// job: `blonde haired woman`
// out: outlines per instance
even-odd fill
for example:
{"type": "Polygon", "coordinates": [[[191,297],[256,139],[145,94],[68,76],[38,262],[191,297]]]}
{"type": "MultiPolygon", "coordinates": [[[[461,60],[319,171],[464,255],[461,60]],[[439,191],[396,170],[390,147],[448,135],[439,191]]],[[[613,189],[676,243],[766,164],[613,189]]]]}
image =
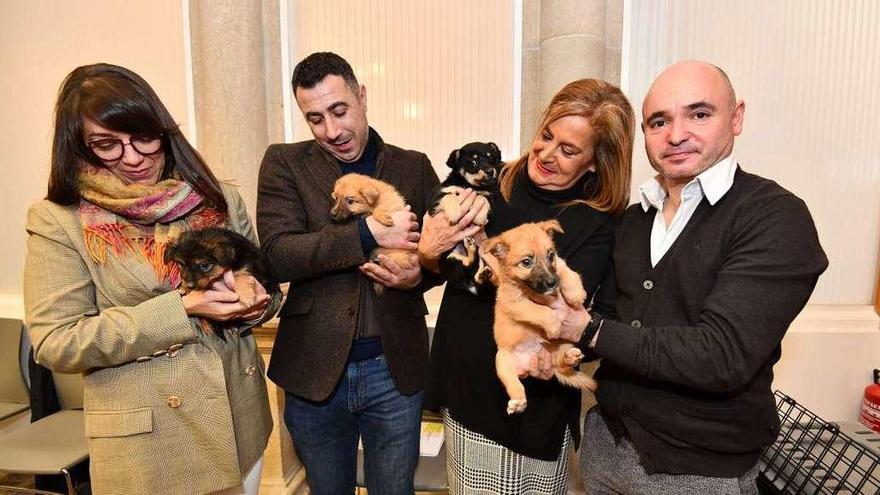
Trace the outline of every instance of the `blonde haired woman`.
{"type": "MultiPolygon", "coordinates": [[[[497,350],[492,336],[494,292],[480,297],[454,287],[447,286],[436,325],[426,391],[425,408],[443,411],[447,440],[447,467],[451,493],[565,493],[568,479],[567,446],[578,444],[579,430],[580,392],[551,380],[525,379],[529,405],[523,414],[506,415],[507,396],[495,374],[494,359],[497,350]]],[[[632,107],[619,89],[601,80],[585,79],[566,84],[551,100],[527,153],[504,167],[499,184],[490,201],[492,214],[484,233],[489,237],[524,223],[556,218],[566,232],[555,237],[559,254],[581,275],[588,293],[593,295],[606,274],[613,246],[614,217],[626,208],[630,191],[631,160],[635,122],[632,107]]],[[[419,252],[425,266],[435,266],[437,258],[475,228],[467,215],[459,224],[450,227],[444,218],[425,217],[419,252]]],[[[466,196],[465,205],[475,204],[472,196],[466,196]]]]}

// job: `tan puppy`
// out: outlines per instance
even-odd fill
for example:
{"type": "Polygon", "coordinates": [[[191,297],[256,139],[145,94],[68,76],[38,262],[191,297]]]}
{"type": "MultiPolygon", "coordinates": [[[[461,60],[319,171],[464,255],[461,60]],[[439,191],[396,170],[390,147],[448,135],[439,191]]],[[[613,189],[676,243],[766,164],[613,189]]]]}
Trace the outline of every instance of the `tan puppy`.
{"type": "MultiPolygon", "coordinates": [[[[332,219],[337,222],[343,222],[352,217],[372,215],[375,220],[386,226],[393,226],[391,214],[397,211],[406,209],[406,202],[402,195],[390,184],[368,176],[352,173],[340,177],[336,182],[331,196],[334,202],[331,212],[332,219]]],[[[380,247],[371,253],[370,258],[374,263],[378,263],[378,255],[384,255],[405,269],[412,269],[418,265],[418,257],[413,250],[386,248],[380,247]]],[[[374,283],[374,287],[377,293],[381,294],[384,288],[381,284],[374,283]]]]}
{"type": "Polygon", "coordinates": [[[521,412],[527,407],[525,389],[518,377],[529,369],[529,362],[543,346],[551,353],[555,376],[560,383],[578,388],[596,390],[598,384],[591,378],[576,369],[584,354],[571,343],[559,339],[562,322],[557,308],[563,303],[573,306],[583,305],[586,295],[579,275],[570,269],[558,256],[551,236],[555,232],[563,232],[558,220],[525,224],[488,239],[481,245],[480,253],[491,271],[482,273],[498,287],[495,309],[494,336],[498,349],[496,356],[496,372],[510,398],[507,408],[508,415],[521,412]]]}

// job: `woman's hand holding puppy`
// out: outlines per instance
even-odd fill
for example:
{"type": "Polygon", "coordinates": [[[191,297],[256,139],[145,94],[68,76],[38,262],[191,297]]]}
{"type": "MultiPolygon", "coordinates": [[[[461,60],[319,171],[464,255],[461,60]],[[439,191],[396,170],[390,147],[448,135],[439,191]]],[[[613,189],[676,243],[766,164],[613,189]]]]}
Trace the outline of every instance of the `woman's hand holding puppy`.
{"type": "Polygon", "coordinates": [[[216,321],[227,321],[239,319],[248,320],[259,317],[263,312],[270,299],[264,288],[256,279],[249,275],[245,275],[236,277],[231,271],[226,271],[222,280],[217,281],[207,290],[193,290],[182,296],[184,307],[188,316],[197,316],[216,321]],[[246,304],[236,291],[237,286],[244,291],[244,285],[248,285],[247,290],[254,294],[252,304],[246,304]]]}
{"type": "Polygon", "coordinates": [[[476,235],[484,226],[472,223],[478,215],[488,215],[489,205],[488,200],[471,189],[467,189],[465,193],[458,196],[463,214],[457,223],[450,225],[448,220],[444,213],[439,213],[433,217],[428,214],[424,215],[421,239],[418,244],[418,254],[423,265],[436,272],[438,268],[437,262],[441,255],[454,247],[465,238],[476,235]]]}

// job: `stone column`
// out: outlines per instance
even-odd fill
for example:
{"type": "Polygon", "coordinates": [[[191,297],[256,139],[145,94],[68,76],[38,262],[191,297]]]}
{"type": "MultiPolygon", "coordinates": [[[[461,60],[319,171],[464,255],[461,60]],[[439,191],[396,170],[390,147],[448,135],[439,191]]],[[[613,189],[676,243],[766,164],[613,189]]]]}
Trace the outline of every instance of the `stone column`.
{"type": "Polygon", "coordinates": [[[256,200],[256,180],[261,159],[268,145],[281,140],[283,125],[280,107],[280,92],[278,26],[278,0],[273,0],[191,0],[189,4],[192,40],[193,78],[198,144],[198,148],[218,178],[232,180],[237,184],[253,218],[256,200]]]}
{"type": "Polygon", "coordinates": [[[616,85],[620,85],[620,67],[623,0],[524,0],[523,7],[522,121],[520,134],[523,149],[528,149],[541,114],[552,97],[559,89],[572,80],[588,77],[604,79],[616,85]]]}
{"type": "MultiPolygon", "coordinates": [[[[257,180],[261,159],[269,143],[283,142],[282,90],[281,67],[279,24],[279,0],[189,0],[192,47],[193,79],[198,149],[219,179],[232,181],[239,186],[252,220],[255,211],[257,180]]],[[[283,421],[284,393],[269,381],[268,388],[274,426],[264,458],[261,492],[273,494],[295,494],[307,492],[304,468],[294,452],[291,440],[283,421]]],[[[260,352],[265,362],[269,361],[276,331],[274,324],[270,323],[254,330],[260,352]]]]}
{"type": "MultiPolygon", "coordinates": [[[[582,78],[599,78],[620,86],[620,76],[623,15],[623,0],[523,0],[521,118],[520,136],[522,151],[528,150],[543,112],[553,95],[567,83],[582,78]]],[[[569,493],[584,493],[577,457],[569,452],[570,480],[569,493]]],[[[593,393],[583,393],[582,418],[586,411],[596,403],[593,393]]],[[[591,375],[596,370],[596,363],[591,363],[583,370],[591,375]]]]}

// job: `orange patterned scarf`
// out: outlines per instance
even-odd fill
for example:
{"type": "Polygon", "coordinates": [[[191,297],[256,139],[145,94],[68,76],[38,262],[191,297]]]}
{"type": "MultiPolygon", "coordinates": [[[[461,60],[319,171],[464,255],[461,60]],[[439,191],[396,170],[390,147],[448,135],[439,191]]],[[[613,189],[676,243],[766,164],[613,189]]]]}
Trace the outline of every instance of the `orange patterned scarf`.
{"type": "Polygon", "coordinates": [[[183,231],[223,225],[225,221],[225,214],[214,209],[203,207],[203,197],[186,182],[176,178],[163,179],[155,185],[127,184],[108,170],[83,163],[80,168],[78,182],[82,199],[79,208],[87,251],[92,259],[99,264],[106,263],[107,252],[112,252],[115,256],[132,255],[139,256],[152,267],[160,281],[168,281],[173,288],[179,284],[179,274],[176,264],[164,264],[164,254],[166,246],[177,238],[183,231]]]}

